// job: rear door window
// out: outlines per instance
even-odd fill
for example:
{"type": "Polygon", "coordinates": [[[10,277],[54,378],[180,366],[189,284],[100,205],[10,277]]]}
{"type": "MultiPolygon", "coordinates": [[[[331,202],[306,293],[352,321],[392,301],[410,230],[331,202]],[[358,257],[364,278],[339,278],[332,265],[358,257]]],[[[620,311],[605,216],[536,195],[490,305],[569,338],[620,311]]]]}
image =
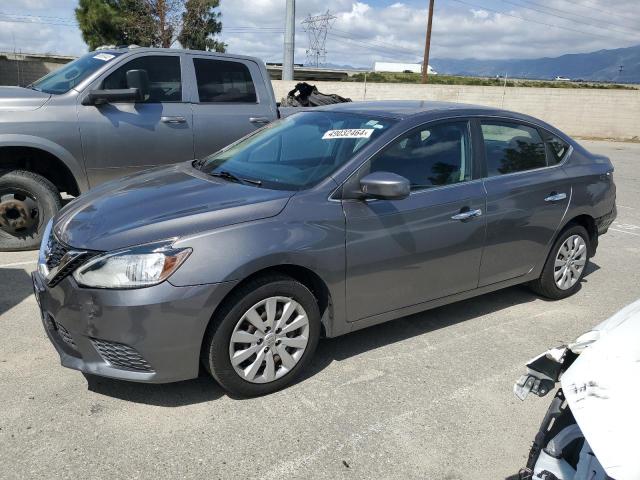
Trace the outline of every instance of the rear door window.
{"type": "Polygon", "coordinates": [[[235,61],[228,61],[213,59],[193,58],[195,70],[200,103],[257,103],[256,90],[249,69],[245,64],[235,61]]]}
{"type": "Polygon", "coordinates": [[[103,88],[108,90],[115,89],[127,89],[126,72],[130,70],[145,70],[148,75],[150,86],[150,94],[144,103],[182,102],[182,88],[180,64],[180,56],[175,56],[152,55],[136,58],[126,63],[108,76],[103,83],[103,88]]]}
{"type": "Polygon", "coordinates": [[[481,126],[484,142],[487,173],[489,177],[541,168],[547,166],[545,150],[545,145],[537,129],[526,125],[508,122],[481,121],[481,126]]]}

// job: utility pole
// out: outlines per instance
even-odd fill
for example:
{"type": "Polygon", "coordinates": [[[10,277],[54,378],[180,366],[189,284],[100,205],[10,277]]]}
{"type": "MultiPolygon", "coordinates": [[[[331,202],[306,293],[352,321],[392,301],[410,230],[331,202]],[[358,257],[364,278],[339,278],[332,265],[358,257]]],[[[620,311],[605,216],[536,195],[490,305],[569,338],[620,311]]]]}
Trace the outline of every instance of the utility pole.
{"type": "Polygon", "coordinates": [[[428,20],[426,37],[424,55],[423,59],[422,74],[422,83],[425,84],[428,82],[428,76],[429,58],[431,38],[432,26],[432,22],[434,6],[434,0],[430,0],[429,5],[428,20]]]}
{"type": "Polygon", "coordinates": [[[282,73],[282,80],[294,80],[294,60],[295,38],[295,0],[286,0],[286,14],[284,40],[284,55],[282,73]]]}

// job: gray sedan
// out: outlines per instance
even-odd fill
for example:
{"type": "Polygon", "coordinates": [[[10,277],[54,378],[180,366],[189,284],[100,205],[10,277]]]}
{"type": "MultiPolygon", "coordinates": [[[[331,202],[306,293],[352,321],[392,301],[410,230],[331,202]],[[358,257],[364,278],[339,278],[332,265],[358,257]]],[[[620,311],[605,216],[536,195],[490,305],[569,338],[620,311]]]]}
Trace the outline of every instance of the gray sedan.
{"type": "Polygon", "coordinates": [[[170,382],[197,377],[201,363],[226,390],[241,395],[263,395],[290,384],[310,361],[320,337],[333,337],[406,315],[524,282],[544,297],[560,299],[576,293],[599,240],[616,216],[612,163],[605,157],[593,155],[554,127],[526,115],[470,105],[421,102],[343,104],[299,113],[274,123],[201,160],[152,170],[98,187],[67,205],[47,228],[33,280],[45,328],[64,365],[91,374],[144,382],[170,382]]]}

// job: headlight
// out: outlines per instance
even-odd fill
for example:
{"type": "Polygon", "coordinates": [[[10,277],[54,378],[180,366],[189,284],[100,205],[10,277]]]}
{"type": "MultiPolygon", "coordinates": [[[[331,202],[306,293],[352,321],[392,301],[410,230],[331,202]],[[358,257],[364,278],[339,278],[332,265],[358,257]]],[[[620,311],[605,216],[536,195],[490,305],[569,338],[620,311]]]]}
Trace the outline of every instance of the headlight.
{"type": "Polygon", "coordinates": [[[122,250],[99,255],[80,267],[73,273],[73,277],[79,285],[93,288],[126,289],[147,287],[161,283],[177,270],[191,252],[191,248],[172,248],[169,243],[156,243],[122,250]]]}
{"type": "Polygon", "coordinates": [[[50,219],[43,233],[42,239],[39,251],[37,268],[39,272],[42,276],[46,278],[49,272],[46,263],[46,257],[48,244],[51,233],[53,223],[53,219],[50,219]]]}

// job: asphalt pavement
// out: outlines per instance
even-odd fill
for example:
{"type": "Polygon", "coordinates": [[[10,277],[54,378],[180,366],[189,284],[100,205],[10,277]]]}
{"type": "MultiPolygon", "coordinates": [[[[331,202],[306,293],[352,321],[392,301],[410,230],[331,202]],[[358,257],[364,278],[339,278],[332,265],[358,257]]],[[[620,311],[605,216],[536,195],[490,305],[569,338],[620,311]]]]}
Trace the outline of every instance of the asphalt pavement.
{"type": "Polygon", "coordinates": [[[332,479],[505,479],[524,465],[530,444],[551,398],[516,400],[511,387],[528,359],[550,347],[569,341],[640,296],[640,144],[584,141],[588,149],[612,157],[616,170],[614,176],[618,189],[618,220],[603,238],[580,291],[570,298],[552,303],[539,298],[524,287],[515,287],[394,321],[342,337],[321,341],[313,366],[298,383],[280,392],[256,399],[233,399],[207,377],[168,385],[145,385],[84,376],[59,366],[59,358],[43,332],[28,273],[35,268],[36,252],[0,253],[0,478],[83,478],[332,479]]]}

